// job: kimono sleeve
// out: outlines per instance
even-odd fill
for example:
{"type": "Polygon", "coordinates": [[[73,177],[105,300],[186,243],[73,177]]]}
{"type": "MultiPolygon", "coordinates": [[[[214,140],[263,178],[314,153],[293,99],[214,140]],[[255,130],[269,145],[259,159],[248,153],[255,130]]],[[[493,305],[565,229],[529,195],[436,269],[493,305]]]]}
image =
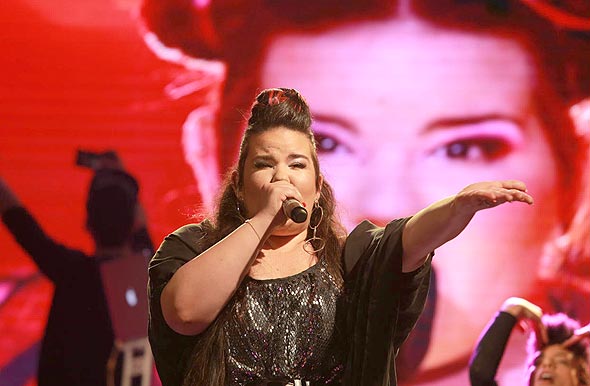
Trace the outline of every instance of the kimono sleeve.
{"type": "Polygon", "coordinates": [[[344,385],[396,385],[394,360],[400,346],[414,326],[424,307],[429,286],[432,252],[423,265],[414,272],[406,273],[402,272],[402,261],[403,253],[402,238],[403,230],[409,218],[404,218],[393,221],[384,228],[365,221],[355,228],[346,241],[343,257],[345,270],[346,316],[346,328],[348,343],[344,385]]]}
{"type": "Polygon", "coordinates": [[[148,266],[149,280],[148,287],[151,294],[161,293],[162,290],[177,270],[183,265],[202,252],[199,247],[203,234],[201,225],[196,224],[190,224],[180,228],[166,237],[150,261],[148,266]]]}
{"type": "Polygon", "coordinates": [[[148,271],[149,275],[148,284],[149,312],[149,339],[159,373],[163,384],[181,384],[181,378],[192,348],[199,336],[185,336],[177,333],[169,327],[163,317],[160,300],[162,290],[180,267],[202,252],[203,228],[201,224],[191,224],[180,228],[166,237],[150,261],[148,271]]]}

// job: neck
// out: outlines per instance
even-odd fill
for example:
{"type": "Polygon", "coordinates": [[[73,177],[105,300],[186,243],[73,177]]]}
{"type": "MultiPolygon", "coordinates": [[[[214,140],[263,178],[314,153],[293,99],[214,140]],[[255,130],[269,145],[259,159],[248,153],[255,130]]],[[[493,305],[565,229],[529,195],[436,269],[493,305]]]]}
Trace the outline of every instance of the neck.
{"type": "Polygon", "coordinates": [[[278,235],[272,235],[268,237],[262,249],[265,250],[284,251],[288,251],[293,250],[297,248],[301,248],[305,242],[307,232],[302,232],[296,235],[282,236],[278,235]]]}
{"type": "Polygon", "coordinates": [[[306,233],[302,233],[294,236],[270,236],[267,240],[250,267],[249,276],[255,279],[272,279],[281,278],[297,274],[309,268],[317,262],[317,255],[306,252],[304,246],[306,233]]]}

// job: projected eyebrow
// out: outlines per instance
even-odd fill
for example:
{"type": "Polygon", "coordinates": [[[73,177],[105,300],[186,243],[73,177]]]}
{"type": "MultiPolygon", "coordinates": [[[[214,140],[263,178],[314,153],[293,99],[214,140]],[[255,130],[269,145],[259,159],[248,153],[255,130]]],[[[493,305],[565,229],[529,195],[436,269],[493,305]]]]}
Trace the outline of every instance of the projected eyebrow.
{"type": "Polygon", "coordinates": [[[314,121],[317,121],[318,123],[327,124],[331,124],[336,125],[350,132],[354,133],[358,133],[358,128],[352,123],[346,119],[341,117],[327,114],[317,114],[313,113],[314,121]]]}
{"type": "Polygon", "coordinates": [[[423,131],[428,132],[448,127],[470,125],[494,121],[503,121],[511,123],[519,127],[523,127],[523,121],[510,115],[496,114],[484,114],[482,115],[478,115],[454,118],[454,117],[438,119],[429,123],[423,131]]]}

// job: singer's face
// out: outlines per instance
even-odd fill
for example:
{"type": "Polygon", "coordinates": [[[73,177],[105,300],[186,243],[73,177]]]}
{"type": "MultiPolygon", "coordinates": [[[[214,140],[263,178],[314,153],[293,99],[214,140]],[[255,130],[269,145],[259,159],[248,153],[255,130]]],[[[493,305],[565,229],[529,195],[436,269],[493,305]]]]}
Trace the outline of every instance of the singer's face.
{"type": "Polygon", "coordinates": [[[486,180],[517,179],[524,181],[535,200],[535,206],[511,204],[478,213],[463,234],[437,250],[434,262],[438,281],[438,299],[431,344],[423,366],[429,368],[467,357],[488,319],[506,297],[531,295],[544,241],[549,237],[557,218],[555,186],[558,180],[555,160],[533,106],[533,92],[537,74],[532,58],[520,43],[503,38],[437,29],[412,21],[359,24],[332,29],[318,35],[294,34],[278,36],[269,45],[262,71],[262,88],[286,84],[302,92],[312,109],[322,172],[334,189],[341,216],[348,229],[365,218],[381,224],[398,217],[410,215],[439,199],[456,193],[469,183],[486,180]]]}
{"type": "MultiPolygon", "coordinates": [[[[243,173],[243,185],[242,192],[248,216],[253,216],[268,205],[270,185],[287,183],[291,185],[300,193],[307,208],[311,208],[315,200],[319,198],[319,193],[316,187],[316,176],[311,153],[312,149],[310,141],[305,134],[282,127],[277,127],[251,137],[243,173]]],[[[298,224],[288,220],[286,225],[275,230],[274,235],[288,235],[302,232],[306,232],[308,221],[298,224]]]]}

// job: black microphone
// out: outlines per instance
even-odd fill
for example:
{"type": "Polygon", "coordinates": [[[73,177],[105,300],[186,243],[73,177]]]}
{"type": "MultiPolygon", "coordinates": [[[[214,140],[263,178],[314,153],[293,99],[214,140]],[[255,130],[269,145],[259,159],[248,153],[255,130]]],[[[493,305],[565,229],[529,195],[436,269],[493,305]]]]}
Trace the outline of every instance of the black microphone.
{"type": "Polygon", "coordinates": [[[286,216],[291,219],[296,223],[302,223],[306,221],[308,215],[307,211],[298,200],[291,198],[284,200],[282,204],[283,211],[286,216]]]}

